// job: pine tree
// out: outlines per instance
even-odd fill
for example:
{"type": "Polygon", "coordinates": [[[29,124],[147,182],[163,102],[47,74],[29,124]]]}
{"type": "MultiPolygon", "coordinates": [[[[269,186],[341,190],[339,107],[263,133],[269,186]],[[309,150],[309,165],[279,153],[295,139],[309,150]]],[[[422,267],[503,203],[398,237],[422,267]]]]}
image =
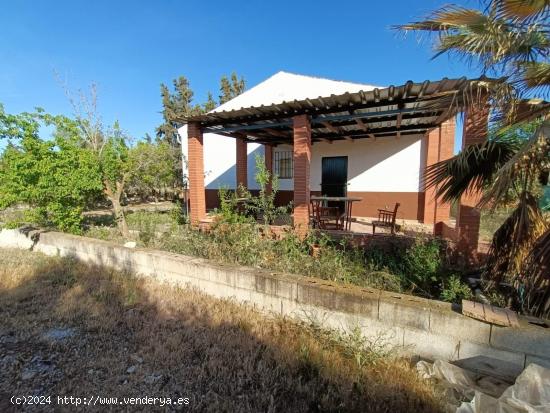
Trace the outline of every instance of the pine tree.
{"type": "Polygon", "coordinates": [[[220,81],[220,90],[221,94],[219,98],[220,98],[220,104],[226,103],[228,101],[241,94],[245,89],[245,82],[244,77],[238,78],[237,74],[234,71],[231,75],[230,80],[224,74],[220,81]]]}
{"type": "Polygon", "coordinates": [[[165,85],[161,83],[161,93],[163,108],[162,112],[164,123],[159,126],[156,131],[158,139],[168,142],[173,147],[180,147],[177,129],[183,125],[183,119],[188,116],[204,112],[200,105],[193,105],[192,102],[194,93],[189,86],[189,82],[184,76],[180,76],[178,79],[174,79],[173,84],[174,93],[165,85]]]}
{"type": "Polygon", "coordinates": [[[220,81],[220,91],[221,93],[219,97],[220,104],[224,104],[232,98],[232,94],[231,85],[227,77],[228,76],[223,75],[220,81]]]}
{"type": "Polygon", "coordinates": [[[202,105],[203,107],[204,112],[209,112],[216,108],[218,105],[216,101],[215,101],[211,92],[208,92],[208,97],[206,102],[202,105]]]}

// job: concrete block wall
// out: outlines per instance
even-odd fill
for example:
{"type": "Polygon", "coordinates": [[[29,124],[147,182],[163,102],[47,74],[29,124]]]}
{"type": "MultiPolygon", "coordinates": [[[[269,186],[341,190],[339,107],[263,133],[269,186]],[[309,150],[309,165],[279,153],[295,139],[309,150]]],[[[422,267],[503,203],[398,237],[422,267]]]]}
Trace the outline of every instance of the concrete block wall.
{"type": "Polygon", "coordinates": [[[234,299],[268,313],[275,313],[317,323],[324,327],[349,331],[358,327],[366,338],[377,338],[397,347],[403,352],[433,359],[455,360],[479,356],[487,356],[510,363],[519,371],[531,362],[550,367],[550,330],[531,325],[521,318],[521,328],[500,327],[472,319],[454,311],[451,304],[407,295],[348,285],[342,285],[323,280],[294,275],[276,273],[245,267],[217,264],[203,259],[154,250],[128,248],[104,241],[54,232],[21,232],[17,230],[3,230],[0,234],[0,247],[32,249],[49,255],[72,256],[88,263],[112,267],[178,285],[193,287],[215,297],[234,299]]]}

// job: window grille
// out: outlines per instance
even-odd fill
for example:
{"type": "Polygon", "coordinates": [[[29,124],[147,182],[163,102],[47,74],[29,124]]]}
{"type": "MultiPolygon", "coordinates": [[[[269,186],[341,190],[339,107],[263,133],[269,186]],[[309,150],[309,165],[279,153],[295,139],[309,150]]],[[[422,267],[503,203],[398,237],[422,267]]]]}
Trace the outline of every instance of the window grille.
{"type": "Polygon", "coordinates": [[[274,164],[275,174],[277,174],[280,179],[288,179],[293,178],[293,151],[285,151],[281,152],[275,151],[273,155],[274,155],[274,164]]]}

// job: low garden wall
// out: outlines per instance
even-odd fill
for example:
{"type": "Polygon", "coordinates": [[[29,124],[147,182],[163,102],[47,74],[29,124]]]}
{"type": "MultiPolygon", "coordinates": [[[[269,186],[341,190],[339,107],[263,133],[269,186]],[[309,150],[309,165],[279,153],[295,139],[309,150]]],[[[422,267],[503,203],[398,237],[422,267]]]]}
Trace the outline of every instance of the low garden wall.
{"type": "Polygon", "coordinates": [[[126,247],[109,242],[55,232],[4,230],[0,232],[0,247],[30,249],[54,256],[71,256],[92,264],[108,266],[179,285],[193,287],[215,297],[235,299],[264,311],[316,322],[324,327],[348,330],[359,328],[366,337],[383,341],[396,346],[405,352],[431,359],[455,360],[481,356],[486,356],[504,361],[519,371],[532,361],[550,368],[550,330],[529,324],[526,319],[521,318],[521,328],[500,327],[469,318],[454,310],[451,304],[417,297],[348,285],[342,285],[318,279],[272,272],[245,267],[218,264],[207,260],[155,250],[126,247]]]}

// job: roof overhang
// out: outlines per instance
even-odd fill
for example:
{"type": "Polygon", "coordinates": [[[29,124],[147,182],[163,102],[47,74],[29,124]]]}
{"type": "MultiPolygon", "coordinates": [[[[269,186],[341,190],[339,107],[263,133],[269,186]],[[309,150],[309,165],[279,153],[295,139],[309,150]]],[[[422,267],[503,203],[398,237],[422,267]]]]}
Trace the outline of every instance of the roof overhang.
{"type": "Polygon", "coordinates": [[[293,135],[292,120],[294,116],[306,114],[311,118],[312,142],[325,141],[348,140],[417,134],[423,134],[456,114],[464,106],[466,98],[483,94],[490,83],[499,81],[485,78],[471,79],[464,78],[446,79],[416,83],[409,81],[402,85],[364,91],[279,103],[210,113],[186,118],[185,122],[198,122],[206,133],[214,133],[234,137],[238,137],[265,144],[278,144],[291,143],[293,135]]]}

